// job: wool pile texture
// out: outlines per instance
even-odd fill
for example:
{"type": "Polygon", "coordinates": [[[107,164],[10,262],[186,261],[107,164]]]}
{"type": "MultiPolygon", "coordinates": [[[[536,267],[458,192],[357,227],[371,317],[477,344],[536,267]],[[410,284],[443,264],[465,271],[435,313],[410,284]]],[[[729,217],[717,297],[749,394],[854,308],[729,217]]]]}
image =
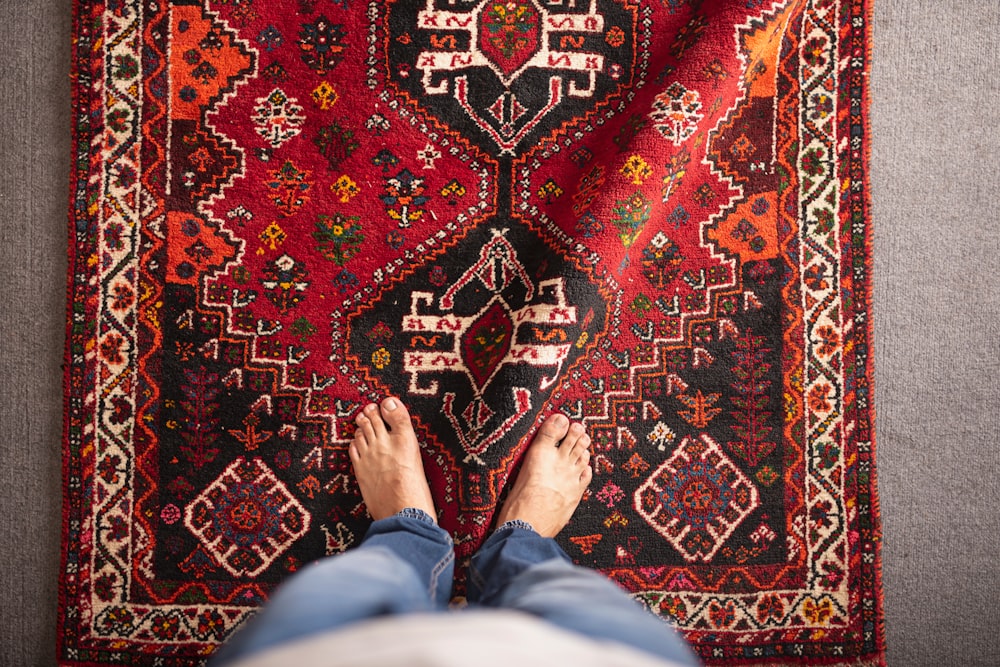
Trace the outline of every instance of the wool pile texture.
{"type": "Polygon", "coordinates": [[[74,11],[74,122],[64,460],[65,500],[58,657],[64,665],[197,665],[261,606],[278,584],[309,562],[357,547],[370,523],[346,454],[359,408],[391,394],[409,405],[442,525],[454,535],[459,563],[455,597],[464,593],[464,563],[483,541],[534,431],[545,417],[559,411],[584,424],[592,439],[593,482],[559,542],[576,563],[597,569],[682,631],[706,663],[883,665],[880,539],[872,434],[868,182],[869,0],[77,0],[74,11]]]}

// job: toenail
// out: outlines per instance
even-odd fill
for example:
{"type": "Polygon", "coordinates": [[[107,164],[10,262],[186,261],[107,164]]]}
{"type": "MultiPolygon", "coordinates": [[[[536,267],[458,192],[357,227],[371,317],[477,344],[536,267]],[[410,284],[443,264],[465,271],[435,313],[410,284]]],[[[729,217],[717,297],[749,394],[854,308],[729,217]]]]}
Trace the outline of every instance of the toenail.
{"type": "Polygon", "coordinates": [[[572,424],[571,429],[574,433],[579,433],[583,432],[584,428],[581,424],[577,423],[573,423],[575,424],[572,424]]]}
{"type": "Polygon", "coordinates": [[[387,410],[392,411],[397,408],[397,403],[393,398],[389,398],[384,402],[384,406],[387,410]]]}
{"type": "Polygon", "coordinates": [[[561,413],[557,413],[554,418],[554,424],[558,426],[562,426],[566,421],[567,418],[561,413]]]}

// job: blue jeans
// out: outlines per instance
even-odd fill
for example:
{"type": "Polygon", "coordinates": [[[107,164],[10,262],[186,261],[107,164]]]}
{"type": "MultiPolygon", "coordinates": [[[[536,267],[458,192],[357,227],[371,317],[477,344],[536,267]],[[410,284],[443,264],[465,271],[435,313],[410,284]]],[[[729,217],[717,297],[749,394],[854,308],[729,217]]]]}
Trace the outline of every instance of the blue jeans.
{"type": "MultiPolygon", "coordinates": [[[[280,644],[382,616],[446,610],[450,598],[454,568],[453,540],[422,510],[408,508],[396,515],[374,522],[359,547],[346,553],[315,562],[294,575],[276,591],[267,605],[223,646],[212,661],[214,667],[280,644]]],[[[596,572],[574,565],[554,540],[541,537],[524,521],[511,521],[498,528],[471,559],[467,596],[470,605],[515,610],[538,617],[564,629],[596,639],[612,640],[684,665],[699,665],[690,649],[673,629],[641,607],[617,586],[596,572]]]]}

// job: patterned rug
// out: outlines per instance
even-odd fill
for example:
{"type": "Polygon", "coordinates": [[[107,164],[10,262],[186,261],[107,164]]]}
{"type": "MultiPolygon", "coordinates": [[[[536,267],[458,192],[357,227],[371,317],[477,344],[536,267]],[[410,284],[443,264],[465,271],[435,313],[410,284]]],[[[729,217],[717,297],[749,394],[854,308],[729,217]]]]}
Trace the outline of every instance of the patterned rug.
{"type": "Polygon", "coordinates": [[[883,665],[879,529],[872,442],[867,105],[870,0],[77,0],[73,67],[75,115],[66,378],[65,505],[59,656],[63,665],[197,664],[260,606],[276,585],[307,562],[356,546],[369,523],[345,454],[359,405],[389,394],[403,397],[413,413],[443,525],[455,534],[459,560],[469,557],[490,530],[495,509],[539,420],[557,410],[585,423],[593,439],[595,480],[561,541],[576,562],[599,569],[681,628],[707,663],[883,665]]]}

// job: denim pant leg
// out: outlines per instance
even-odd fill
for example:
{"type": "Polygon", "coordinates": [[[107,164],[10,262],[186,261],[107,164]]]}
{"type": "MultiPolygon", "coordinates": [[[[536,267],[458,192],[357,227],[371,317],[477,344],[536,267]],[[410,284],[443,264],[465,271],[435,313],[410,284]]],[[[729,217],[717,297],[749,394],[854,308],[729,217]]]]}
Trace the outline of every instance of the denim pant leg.
{"type": "Polygon", "coordinates": [[[469,602],[489,607],[512,609],[535,615],[564,629],[592,638],[615,641],[683,665],[700,665],[699,661],[678,633],[670,626],[649,612],[608,579],[594,571],[574,565],[559,545],[553,539],[543,538],[524,522],[513,521],[501,527],[490,536],[472,559],[469,580],[469,602]]]}
{"type": "Polygon", "coordinates": [[[231,638],[212,659],[214,667],[294,639],[339,628],[352,623],[382,616],[412,612],[428,612],[446,607],[451,595],[454,569],[454,553],[452,538],[421,510],[408,508],[396,515],[373,522],[360,546],[343,554],[322,559],[307,566],[280,586],[262,610],[231,638]]]}

